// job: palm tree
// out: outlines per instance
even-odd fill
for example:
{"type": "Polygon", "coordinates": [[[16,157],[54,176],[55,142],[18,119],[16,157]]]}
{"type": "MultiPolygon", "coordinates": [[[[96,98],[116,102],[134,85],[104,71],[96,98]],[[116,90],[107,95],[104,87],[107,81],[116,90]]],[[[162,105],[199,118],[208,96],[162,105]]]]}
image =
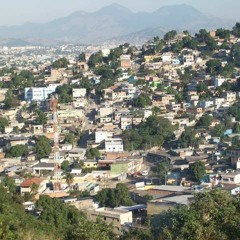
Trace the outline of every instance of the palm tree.
{"type": "Polygon", "coordinates": [[[67,173],[66,176],[66,181],[69,187],[70,187],[74,180],[74,176],[70,173],[67,173]]]}
{"type": "Polygon", "coordinates": [[[35,183],[34,182],[31,186],[31,192],[32,194],[36,194],[39,188],[39,185],[35,183]]]}

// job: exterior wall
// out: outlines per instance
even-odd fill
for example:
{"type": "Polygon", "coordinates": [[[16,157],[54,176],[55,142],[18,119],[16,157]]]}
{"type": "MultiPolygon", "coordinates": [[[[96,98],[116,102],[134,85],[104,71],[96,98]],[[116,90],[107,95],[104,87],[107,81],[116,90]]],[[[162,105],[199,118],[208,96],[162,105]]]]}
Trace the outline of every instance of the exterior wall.
{"type": "Polygon", "coordinates": [[[237,174],[233,175],[235,174],[227,175],[229,174],[224,175],[226,174],[221,174],[222,178],[222,181],[221,181],[224,185],[224,183],[227,184],[227,183],[230,184],[239,184],[240,182],[240,174],[237,174]]]}
{"type": "Polygon", "coordinates": [[[25,88],[25,100],[28,101],[43,101],[47,99],[49,95],[50,94],[54,93],[56,90],[56,86],[48,86],[50,87],[34,88],[25,88]]]}
{"type": "Polygon", "coordinates": [[[122,233],[121,230],[122,225],[126,223],[132,223],[132,212],[128,211],[123,211],[111,209],[103,208],[101,208],[94,211],[88,211],[87,214],[88,219],[92,221],[96,221],[99,217],[107,224],[112,224],[113,228],[113,232],[116,234],[120,234],[122,233]]]}
{"type": "Polygon", "coordinates": [[[79,89],[73,89],[73,98],[78,98],[87,96],[86,95],[86,88],[81,88],[79,89]]]}
{"type": "Polygon", "coordinates": [[[110,139],[106,141],[105,142],[105,151],[108,152],[123,152],[123,143],[121,139],[110,139]]]}
{"type": "Polygon", "coordinates": [[[98,131],[98,129],[95,133],[95,142],[98,143],[102,142],[102,141],[112,137],[113,136],[113,132],[105,131],[98,131]]]}

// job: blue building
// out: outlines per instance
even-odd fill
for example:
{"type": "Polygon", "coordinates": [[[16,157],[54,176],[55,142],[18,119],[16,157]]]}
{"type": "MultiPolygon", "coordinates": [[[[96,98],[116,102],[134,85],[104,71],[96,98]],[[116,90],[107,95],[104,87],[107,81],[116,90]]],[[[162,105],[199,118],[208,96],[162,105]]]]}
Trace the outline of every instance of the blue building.
{"type": "Polygon", "coordinates": [[[56,89],[57,86],[50,86],[46,87],[39,87],[25,88],[25,100],[28,101],[42,101],[46,100],[49,96],[50,94],[55,93],[56,89]]]}

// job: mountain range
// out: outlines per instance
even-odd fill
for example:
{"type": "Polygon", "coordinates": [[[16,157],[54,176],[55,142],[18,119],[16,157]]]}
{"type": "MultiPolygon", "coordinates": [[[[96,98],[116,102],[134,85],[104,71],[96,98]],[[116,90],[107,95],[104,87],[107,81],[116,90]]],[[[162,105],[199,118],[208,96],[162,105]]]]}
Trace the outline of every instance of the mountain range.
{"type": "Polygon", "coordinates": [[[156,35],[161,36],[169,30],[188,30],[191,32],[195,32],[202,28],[211,29],[219,27],[231,28],[235,24],[236,20],[222,19],[207,15],[190,6],[185,4],[179,5],[165,6],[153,12],[139,12],[135,13],[130,10],[129,9],[118,4],[112,4],[94,12],[90,12],[78,11],[66,17],[61,18],[45,23],[28,23],[18,26],[12,26],[8,27],[4,26],[0,26],[0,38],[16,39],[21,39],[27,42],[34,41],[33,39],[53,39],[64,41],[76,42],[84,44],[90,44],[103,43],[107,41],[130,41],[128,42],[144,41],[149,39],[156,35]]]}

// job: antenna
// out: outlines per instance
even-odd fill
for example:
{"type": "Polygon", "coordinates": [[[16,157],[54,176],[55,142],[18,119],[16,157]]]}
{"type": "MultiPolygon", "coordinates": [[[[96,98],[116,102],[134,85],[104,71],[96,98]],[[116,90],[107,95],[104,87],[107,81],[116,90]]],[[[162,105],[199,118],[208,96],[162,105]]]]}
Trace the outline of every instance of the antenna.
{"type": "Polygon", "coordinates": [[[59,161],[59,142],[58,123],[58,95],[56,94],[54,95],[52,95],[50,102],[51,109],[53,113],[53,123],[54,141],[54,175],[55,179],[54,190],[60,190],[59,175],[60,162],[59,161]]]}

